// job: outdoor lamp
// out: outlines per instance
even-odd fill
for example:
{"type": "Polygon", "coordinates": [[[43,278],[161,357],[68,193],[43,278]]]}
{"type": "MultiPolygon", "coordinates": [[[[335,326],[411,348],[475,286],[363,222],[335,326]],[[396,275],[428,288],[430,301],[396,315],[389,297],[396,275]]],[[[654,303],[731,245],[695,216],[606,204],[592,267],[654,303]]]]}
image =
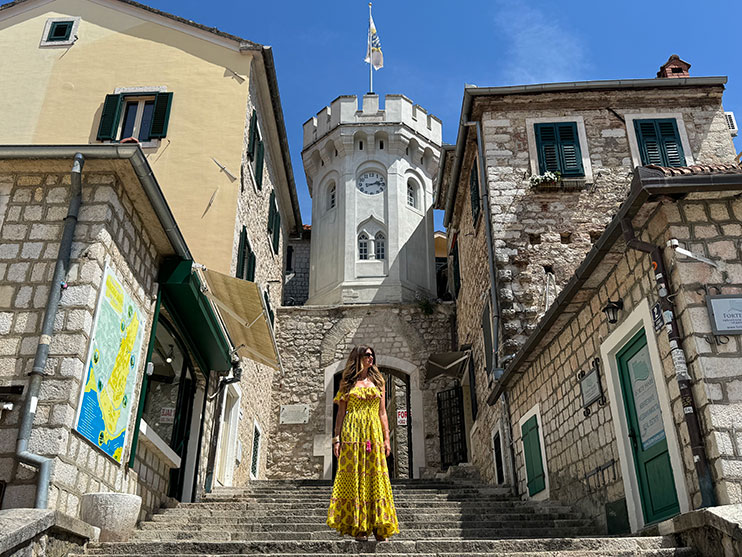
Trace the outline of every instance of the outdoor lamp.
{"type": "Polygon", "coordinates": [[[609,324],[613,324],[617,323],[618,319],[618,314],[619,310],[623,309],[623,301],[620,297],[616,301],[612,301],[609,299],[608,303],[601,309],[606,315],[607,320],[609,324]]]}
{"type": "Polygon", "coordinates": [[[173,346],[171,343],[169,351],[166,355],[165,358],[166,363],[170,364],[173,360],[174,350],[174,344],[173,346]]]}

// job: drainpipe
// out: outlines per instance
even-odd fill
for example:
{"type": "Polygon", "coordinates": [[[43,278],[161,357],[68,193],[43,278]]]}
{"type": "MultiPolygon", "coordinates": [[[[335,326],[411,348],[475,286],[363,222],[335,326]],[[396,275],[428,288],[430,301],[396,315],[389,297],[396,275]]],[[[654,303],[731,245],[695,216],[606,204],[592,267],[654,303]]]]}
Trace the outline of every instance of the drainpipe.
{"type": "Polygon", "coordinates": [[[48,355],[63,284],[69,268],[72,242],[81,203],[81,174],[85,159],[81,153],[75,153],[71,174],[71,197],[67,215],[65,219],[62,237],[45,311],[40,338],[36,351],[22,414],[17,443],[16,455],[20,461],[38,469],[38,475],[35,508],[47,509],[50,479],[53,460],[28,451],[28,447],[38,402],[40,388],[48,355]]]}
{"type": "Polygon", "coordinates": [[[493,362],[494,372],[498,367],[499,337],[499,322],[500,318],[499,301],[497,291],[497,282],[495,266],[495,256],[493,244],[490,205],[488,190],[488,186],[483,148],[481,125],[480,121],[471,121],[463,123],[466,126],[474,126],[476,130],[476,135],[478,155],[479,182],[482,189],[480,198],[485,213],[481,216],[485,219],[486,235],[488,250],[490,289],[490,299],[492,310],[493,352],[493,362]]]}
{"type": "Polygon", "coordinates": [[[679,387],[685,421],[689,432],[692,453],[702,498],[701,508],[717,505],[708,460],[703,442],[685,354],[681,346],[681,340],[672,302],[669,297],[671,289],[670,278],[665,267],[660,246],[642,241],[637,238],[630,218],[624,218],[621,222],[624,239],[629,248],[650,254],[658,291],[660,305],[666,325],[665,327],[669,338],[671,357],[679,387]]]}

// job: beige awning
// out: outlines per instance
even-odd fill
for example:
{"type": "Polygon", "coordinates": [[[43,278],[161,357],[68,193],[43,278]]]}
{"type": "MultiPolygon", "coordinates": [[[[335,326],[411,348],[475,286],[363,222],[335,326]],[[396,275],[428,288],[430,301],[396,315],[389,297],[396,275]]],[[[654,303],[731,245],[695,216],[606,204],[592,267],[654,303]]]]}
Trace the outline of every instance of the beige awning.
{"type": "Polygon", "coordinates": [[[273,330],[261,292],[256,283],[232,277],[209,269],[202,269],[208,290],[203,293],[212,302],[219,312],[234,346],[239,354],[277,370],[282,369],[273,330]]]}
{"type": "Polygon", "coordinates": [[[446,375],[460,380],[463,369],[467,362],[470,355],[470,350],[464,351],[438,353],[430,355],[427,364],[426,381],[441,375],[446,375]]]}

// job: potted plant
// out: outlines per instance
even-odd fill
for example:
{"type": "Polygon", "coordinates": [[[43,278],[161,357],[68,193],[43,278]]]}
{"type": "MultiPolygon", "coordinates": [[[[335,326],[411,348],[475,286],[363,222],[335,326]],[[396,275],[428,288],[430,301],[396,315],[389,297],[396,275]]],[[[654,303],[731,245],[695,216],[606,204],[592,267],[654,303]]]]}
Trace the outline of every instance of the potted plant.
{"type": "Polygon", "coordinates": [[[557,186],[561,184],[562,175],[559,171],[551,172],[553,171],[548,171],[543,174],[533,175],[529,176],[529,185],[533,188],[547,186],[557,186]]]}

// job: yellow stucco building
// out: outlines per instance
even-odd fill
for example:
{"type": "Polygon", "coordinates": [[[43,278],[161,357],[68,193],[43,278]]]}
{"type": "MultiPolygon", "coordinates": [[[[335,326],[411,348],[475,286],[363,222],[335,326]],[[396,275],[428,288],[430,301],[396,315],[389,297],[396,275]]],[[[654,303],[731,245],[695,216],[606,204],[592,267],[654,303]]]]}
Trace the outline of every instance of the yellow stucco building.
{"type": "Polygon", "coordinates": [[[256,169],[273,184],[286,233],[301,225],[270,48],[126,0],[22,0],[0,6],[0,144],[97,144],[134,137],[138,139],[197,262],[224,273],[234,269],[239,197],[245,186],[244,172],[253,172],[253,182],[263,182],[256,169]],[[259,117],[260,156],[248,149],[253,109],[259,117]]]}

